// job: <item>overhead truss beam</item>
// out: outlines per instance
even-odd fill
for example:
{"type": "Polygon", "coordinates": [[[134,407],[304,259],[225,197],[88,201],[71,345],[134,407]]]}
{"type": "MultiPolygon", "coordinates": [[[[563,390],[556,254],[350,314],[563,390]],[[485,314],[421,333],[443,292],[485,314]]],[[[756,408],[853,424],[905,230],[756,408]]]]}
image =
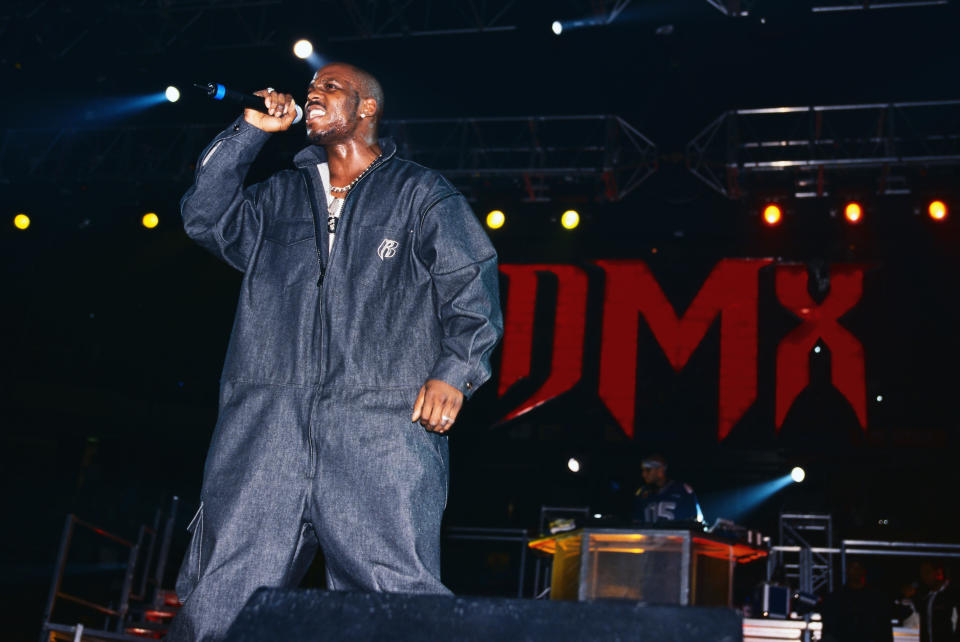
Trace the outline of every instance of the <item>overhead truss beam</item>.
{"type": "Polygon", "coordinates": [[[31,58],[59,60],[80,50],[88,44],[95,46],[106,40],[113,42],[117,52],[122,54],[159,55],[169,53],[171,47],[182,46],[203,50],[267,47],[278,45],[275,16],[284,0],[162,0],[112,1],[85,3],[49,0],[45,2],[29,2],[21,0],[5,4],[0,13],[0,57],[15,61],[31,58]]]}
{"type": "Polygon", "coordinates": [[[721,114],[687,144],[687,162],[691,172],[711,188],[731,198],[737,198],[752,190],[774,185],[783,186],[785,176],[794,182],[795,196],[825,196],[829,179],[857,173],[859,177],[871,176],[877,179],[876,191],[882,193],[905,192],[910,173],[934,166],[960,167],[960,100],[857,104],[731,110],[721,114]]]}
{"type": "MultiPolygon", "coordinates": [[[[383,133],[394,136],[402,156],[422,163],[448,176],[469,196],[477,197],[485,191],[510,192],[530,201],[549,200],[559,193],[619,200],[629,195],[657,169],[657,148],[645,135],[616,115],[583,115],[579,116],[536,116],[501,118],[412,119],[383,121],[383,133]]],[[[189,182],[198,151],[223,127],[218,125],[152,125],[123,127],[43,129],[11,129],[0,132],[0,183],[13,184],[80,182],[189,182]]]]}
{"type": "Polygon", "coordinates": [[[342,41],[382,39],[510,31],[517,29],[512,14],[518,0],[464,0],[456,2],[425,0],[334,0],[325,2],[334,27],[328,32],[328,40],[333,42],[342,41]]]}
{"type": "MultiPolygon", "coordinates": [[[[812,13],[830,13],[856,11],[866,11],[888,9],[898,9],[940,6],[949,4],[950,0],[808,0],[804,3],[795,3],[800,6],[807,5],[812,13]]],[[[725,15],[732,17],[746,17],[750,15],[754,5],[755,0],[705,0],[709,4],[725,15]]]]}

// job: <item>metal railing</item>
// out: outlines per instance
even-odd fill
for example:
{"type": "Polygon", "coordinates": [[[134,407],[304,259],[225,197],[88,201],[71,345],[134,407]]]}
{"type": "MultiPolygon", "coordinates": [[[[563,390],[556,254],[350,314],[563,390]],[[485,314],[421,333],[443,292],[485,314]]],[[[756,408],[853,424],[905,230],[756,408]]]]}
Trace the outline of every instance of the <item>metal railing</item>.
{"type": "Polygon", "coordinates": [[[452,527],[445,530],[444,537],[449,540],[484,542],[499,542],[520,545],[520,560],[517,587],[517,598],[523,598],[527,564],[529,536],[525,529],[462,527],[452,527]]]}
{"type": "Polygon", "coordinates": [[[129,614],[131,601],[146,602],[149,597],[149,582],[157,587],[161,584],[165,570],[179,498],[173,497],[164,530],[154,574],[150,573],[157,541],[161,511],[156,512],[153,528],[141,524],[135,543],[79,518],[71,513],[66,516],[55,565],[55,570],[44,611],[40,638],[41,642],[46,642],[52,632],[67,632],[76,634],[76,640],[82,639],[84,627],[80,623],[74,626],[53,623],[52,618],[58,600],[69,602],[106,616],[107,620],[102,631],[89,630],[88,633],[104,637],[112,627],[113,639],[125,639],[122,634],[129,614]],[[99,603],[62,590],[70,550],[77,528],[83,529],[127,549],[127,559],[117,608],[99,603]],[[142,574],[135,593],[134,588],[138,567],[142,574]]]}

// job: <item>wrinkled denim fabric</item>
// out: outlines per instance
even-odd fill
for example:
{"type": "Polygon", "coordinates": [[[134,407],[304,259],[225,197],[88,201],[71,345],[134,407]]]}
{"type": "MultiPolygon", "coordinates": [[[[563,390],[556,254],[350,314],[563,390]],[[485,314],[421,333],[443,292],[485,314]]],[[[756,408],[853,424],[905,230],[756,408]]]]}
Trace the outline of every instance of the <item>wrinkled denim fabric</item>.
{"type": "Polygon", "coordinates": [[[296,170],[285,170],[254,186],[242,187],[246,172],[269,135],[239,119],[201,153],[194,184],[180,202],[187,235],[244,274],[221,383],[219,416],[206,461],[199,510],[189,526],[193,536],[176,584],[183,606],[166,638],[174,642],[221,639],[248,597],[260,586],[298,586],[319,545],[325,553],[329,589],[448,594],[440,579],[440,521],[446,504],[449,467],[447,439],[409,421],[419,388],[430,378],[442,379],[470,397],[490,376],[490,355],[502,333],[495,250],[463,197],[438,173],[397,157],[393,141],[381,139],[382,157],[348,194],[331,251],[326,240],[326,204],[316,165],[326,159],[322,148],[310,145],[295,157],[296,170]]]}

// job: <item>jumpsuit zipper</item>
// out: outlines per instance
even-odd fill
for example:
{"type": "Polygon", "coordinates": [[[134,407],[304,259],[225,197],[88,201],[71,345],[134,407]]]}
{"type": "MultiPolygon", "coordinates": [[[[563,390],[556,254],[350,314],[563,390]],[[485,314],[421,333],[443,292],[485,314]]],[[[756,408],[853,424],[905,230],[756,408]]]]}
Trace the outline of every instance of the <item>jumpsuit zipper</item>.
{"type": "MultiPolygon", "coordinates": [[[[316,388],[319,393],[324,378],[326,361],[324,354],[326,345],[323,332],[324,326],[323,319],[325,302],[323,300],[324,290],[323,285],[326,274],[343,235],[343,231],[335,236],[333,242],[328,251],[326,267],[323,262],[321,246],[318,242],[316,246],[319,268],[319,276],[317,282],[319,307],[320,367],[316,388]]],[[[313,428],[313,407],[311,407],[311,414],[308,427],[308,477],[313,476],[319,458],[313,428]]],[[[387,159],[381,157],[357,182],[344,198],[341,210],[340,220],[345,220],[347,212],[347,200],[352,192],[370,175],[374,173],[387,159]]],[[[318,240],[320,230],[317,226],[319,215],[317,204],[310,181],[304,176],[305,182],[315,219],[315,234],[318,240]]]]}
{"type": "MultiPolygon", "coordinates": [[[[324,379],[326,360],[323,356],[325,345],[323,334],[324,294],[323,282],[338,248],[341,243],[341,237],[348,228],[344,227],[343,231],[335,235],[332,246],[328,252],[327,267],[323,267],[319,246],[318,250],[318,260],[321,260],[320,275],[317,286],[321,289],[320,296],[320,317],[321,351],[320,369],[318,379],[318,387],[322,385],[324,379]]],[[[358,181],[345,197],[341,211],[340,222],[347,220],[348,208],[348,200],[353,192],[388,159],[381,157],[358,181]]]]}

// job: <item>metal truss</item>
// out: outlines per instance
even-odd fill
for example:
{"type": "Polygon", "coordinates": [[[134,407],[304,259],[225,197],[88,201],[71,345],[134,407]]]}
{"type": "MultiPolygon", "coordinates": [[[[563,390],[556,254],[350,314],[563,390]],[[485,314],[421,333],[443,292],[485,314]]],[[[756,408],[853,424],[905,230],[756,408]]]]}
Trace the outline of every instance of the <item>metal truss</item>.
{"type": "Polygon", "coordinates": [[[0,58],[17,61],[30,57],[57,61],[89,44],[100,45],[105,38],[116,44],[116,50],[125,54],[164,54],[177,45],[187,41],[191,47],[205,50],[276,46],[275,14],[283,0],[121,0],[87,3],[70,2],[66,0],[32,2],[22,1],[3,4],[5,9],[0,9],[0,58]]]}
{"type": "Polygon", "coordinates": [[[611,115],[584,115],[580,116],[539,116],[495,118],[418,119],[385,121],[385,130],[394,135],[404,155],[444,173],[470,194],[478,187],[520,187],[527,201],[547,201],[558,187],[567,185],[582,195],[584,181],[601,187],[603,196],[612,201],[620,200],[635,189],[657,169],[657,148],[650,140],[620,117],[611,115]]]}
{"type": "MultiPolygon", "coordinates": [[[[401,155],[444,173],[470,197],[484,191],[515,192],[527,201],[547,201],[555,194],[573,193],[582,197],[585,191],[616,201],[633,191],[657,169],[657,146],[623,119],[609,114],[581,116],[391,120],[383,122],[383,133],[395,136],[401,155]]],[[[12,129],[3,131],[0,140],[0,184],[34,184],[76,182],[162,183],[190,181],[198,152],[224,125],[160,125],[120,127],[47,129],[12,129]]]]}
{"type": "Polygon", "coordinates": [[[863,11],[885,9],[912,8],[945,5],[951,0],[816,0],[811,8],[812,12],[817,13],[843,12],[850,11],[863,11]]]}
{"type": "Polygon", "coordinates": [[[832,519],[830,515],[810,514],[781,514],[779,522],[779,545],[775,547],[776,555],[772,555],[768,560],[768,579],[772,579],[773,573],[777,570],[774,566],[779,565],[784,573],[784,578],[800,591],[808,593],[827,593],[833,591],[834,577],[831,549],[833,540],[832,519]]]}
{"type": "MultiPolygon", "coordinates": [[[[308,0],[107,0],[91,3],[80,3],[67,0],[11,0],[0,7],[0,59],[18,61],[30,58],[59,60],[84,48],[109,40],[119,55],[162,55],[181,44],[196,50],[215,50],[279,46],[278,31],[282,32],[285,21],[277,17],[304,12],[318,17],[329,42],[515,31],[524,4],[516,0],[323,0],[319,2],[308,0]]],[[[587,12],[595,24],[610,24],[630,4],[631,0],[567,0],[576,10],[587,12]]]]}
{"type": "MultiPolygon", "coordinates": [[[[805,4],[809,6],[809,10],[814,13],[826,13],[888,9],[914,8],[945,5],[949,4],[950,0],[808,0],[797,5],[805,4]]],[[[724,14],[731,17],[748,17],[755,4],[754,0],[705,0],[712,6],[724,14]]]]}
{"type": "Polygon", "coordinates": [[[687,144],[687,164],[692,173],[719,193],[735,199],[752,190],[774,189],[792,192],[795,197],[816,197],[829,195],[830,184],[841,179],[859,183],[873,182],[873,191],[882,194],[910,194],[912,178],[933,166],[960,167],[960,100],[940,101],[862,104],[732,110],[720,115],[687,144]]]}
{"type": "Polygon", "coordinates": [[[347,20],[337,20],[334,28],[330,30],[329,41],[363,40],[506,31],[516,30],[516,25],[510,22],[517,0],[464,0],[455,2],[427,0],[330,0],[324,4],[332,7],[331,16],[345,16],[347,20]]]}
{"type": "Polygon", "coordinates": [[[4,131],[0,143],[0,184],[63,182],[126,182],[130,183],[180,181],[190,180],[198,153],[223,126],[185,125],[158,125],[149,127],[72,128],[56,129],[13,129],[4,131]]]}
{"type": "MultiPolygon", "coordinates": [[[[328,41],[345,41],[498,32],[516,30],[522,4],[514,0],[460,0],[456,2],[432,0],[328,0],[325,4],[333,8],[331,16],[346,16],[346,21],[334,18],[333,26],[328,41]]],[[[578,13],[577,20],[586,16],[591,26],[610,25],[627,7],[632,0],[568,0],[567,4],[553,7],[555,11],[564,12],[570,10],[578,13]]],[[[544,28],[557,16],[546,14],[544,18],[544,28]]]]}

